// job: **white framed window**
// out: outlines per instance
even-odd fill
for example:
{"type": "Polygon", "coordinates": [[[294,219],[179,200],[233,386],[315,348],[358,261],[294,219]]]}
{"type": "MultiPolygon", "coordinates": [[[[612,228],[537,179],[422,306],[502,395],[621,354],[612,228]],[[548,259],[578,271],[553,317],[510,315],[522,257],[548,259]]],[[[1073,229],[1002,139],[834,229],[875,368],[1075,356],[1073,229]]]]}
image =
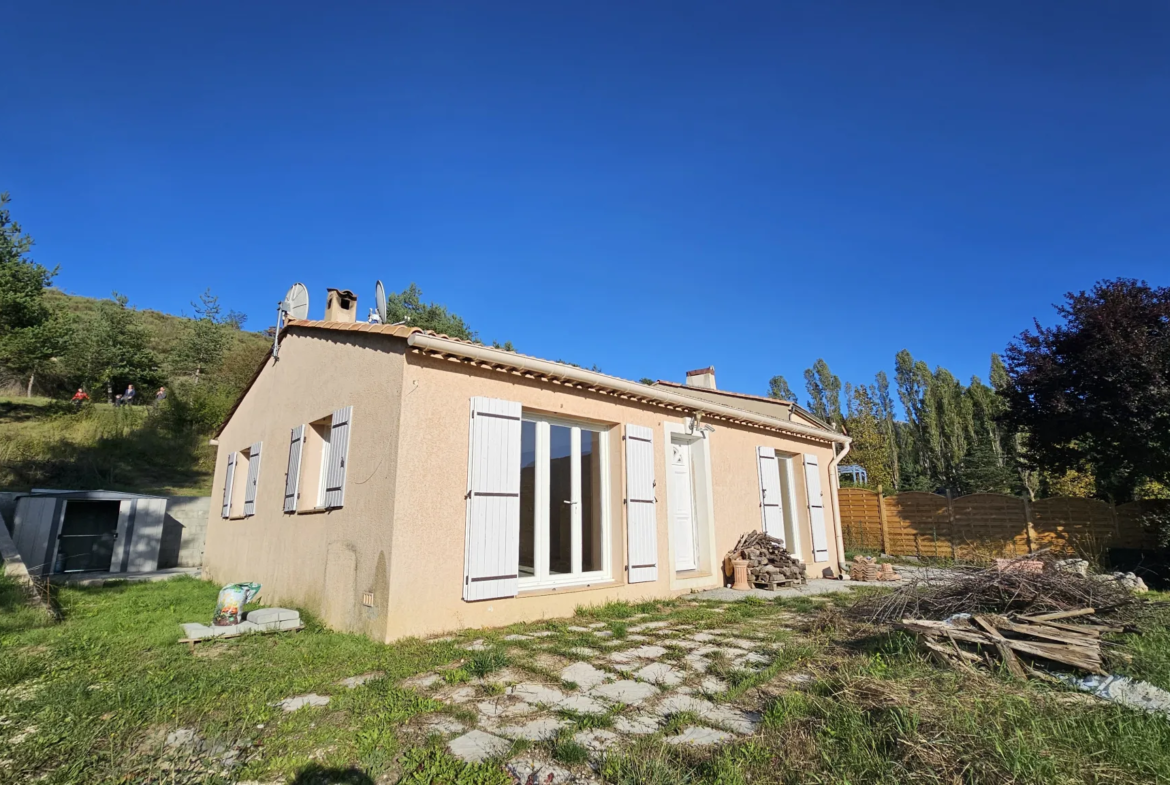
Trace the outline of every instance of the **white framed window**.
{"type": "Polygon", "coordinates": [[[603,581],[612,577],[609,501],[609,428],[602,426],[523,412],[520,425],[520,512],[518,588],[524,590],[603,581]]]}

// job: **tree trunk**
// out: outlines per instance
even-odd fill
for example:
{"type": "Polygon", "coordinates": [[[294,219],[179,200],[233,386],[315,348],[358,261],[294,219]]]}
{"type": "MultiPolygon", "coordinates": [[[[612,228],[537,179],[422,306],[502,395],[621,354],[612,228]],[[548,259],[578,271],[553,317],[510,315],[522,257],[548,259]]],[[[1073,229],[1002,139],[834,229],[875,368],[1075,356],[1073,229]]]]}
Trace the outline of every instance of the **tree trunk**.
{"type": "Polygon", "coordinates": [[[107,403],[112,405],[114,401],[113,391],[112,386],[112,382],[107,381],[106,385],[107,393],[107,403]]]}
{"type": "Polygon", "coordinates": [[[27,386],[26,397],[32,397],[32,393],[35,376],[35,371],[34,373],[30,373],[30,375],[27,386]]]}

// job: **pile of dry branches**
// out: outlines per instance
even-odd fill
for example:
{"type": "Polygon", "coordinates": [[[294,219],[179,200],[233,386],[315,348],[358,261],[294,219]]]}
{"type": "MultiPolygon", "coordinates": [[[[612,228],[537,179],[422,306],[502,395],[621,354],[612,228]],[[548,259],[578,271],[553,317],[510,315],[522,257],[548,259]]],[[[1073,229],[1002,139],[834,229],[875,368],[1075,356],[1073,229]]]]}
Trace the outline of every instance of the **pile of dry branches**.
{"type": "Polygon", "coordinates": [[[891,593],[863,599],[850,610],[850,617],[872,623],[896,623],[906,619],[945,619],[957,613],[984,614],[1036,614],[1094,608],[1097,612],[1123,618],[1135,613],[1140,600],[1116,581],[1107,581],[1058,569],[1051,554],[1035,554],[1025,559],[1042,562],[1042,569],[1028,569],[1031,565],[1009,563],[1001,567],[928,572],[912,578],[891,593]]]}
{"type": "Polygon", "coordinates": [[[942,663],[961,669],[969,669],[971,665],[985,663],[990,667],[997,659],[1014,675],[1022,678],[1029,676],[1048,677],[1045,672],[1053,663],[1093,674],[1105,674],[1102,665],[1102,634],[1132,631],[1130,627],[1102,624],[1088,619],[1095,613],[1091,607],[1085,609],[1030,615],[1014,614],[1010,616],[990,615],[960,616],[947,621],[905,619],[899,626],[918,635],[924,646],[942,663]],[[1041,665],[1041,670],[1033,667],[1032,662],[1041,665]]]}

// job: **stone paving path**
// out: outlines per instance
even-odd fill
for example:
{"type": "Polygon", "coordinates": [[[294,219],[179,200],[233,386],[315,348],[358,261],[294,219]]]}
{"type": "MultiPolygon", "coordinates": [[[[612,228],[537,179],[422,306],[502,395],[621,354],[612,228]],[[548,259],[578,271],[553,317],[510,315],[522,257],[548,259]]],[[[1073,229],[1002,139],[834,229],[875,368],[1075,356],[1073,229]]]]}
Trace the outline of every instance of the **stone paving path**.
{"type": "MultiPolygon", "coordinates": [[[[526,629],[495,638],[482,637],[461,645],[469,658],[493,649],[506,651],[510,665],[478,679],[451,679],[450,669],[412,676],[401,685],[446,704],[449,710],[417,719],[420,731],[444,736],[450,753],[468,762],[507,757],[517,741],[533,744],[506,765],[518,782],[571,783],[596,781],[551,761],[544,743],[570,741],[582,747],[595,767],[604,755],[656,732],[668,744],[700,747],[718,745],[753,734],[760,724],[760,714],[726,699],[728,684],[721,676],[757,672],[771,664],[783,646],[782,638],[791,614],[775,613],[730,624],[731,617],[709,616],[706,623],[675,623],[668,619],[644,621],[634,618],[542,629],[526,629]],[[584,638],[598,641],[595,645],[580,645],[584,638]]],[[[721,607],[706,607],[716,613],[726,610],[721,607]]]]}

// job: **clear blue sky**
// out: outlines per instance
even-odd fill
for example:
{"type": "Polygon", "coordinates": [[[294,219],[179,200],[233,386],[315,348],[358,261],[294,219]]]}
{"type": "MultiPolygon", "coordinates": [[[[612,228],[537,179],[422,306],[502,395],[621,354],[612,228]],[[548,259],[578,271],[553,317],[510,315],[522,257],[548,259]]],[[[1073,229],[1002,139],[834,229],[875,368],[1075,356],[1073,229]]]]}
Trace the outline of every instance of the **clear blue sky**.
{"type": "Polygon", "coordinates": [[[868,381],[903,348],[962,377],[985,375],[989,357],[1036,317],[1052,322],[1052,302],[1103,277],[1130,276],[1170,285],[1170,2],[677,2],[18,2],[6,4],[0,32],[5,98],[0,130],[0,189],[12,192],[14,214],[36,238],[36,259],[61,269],[58,286],[81,295],[127,294],[136,306],[178,312],[208,286],[258,330],[272,323],[274,304],[293,281],[306,282],[319,316],[326,286],[353,288],[364,314],[379,276],[394,290],[413,282],[468,320],[484,340],[512,340],[522,352],[589,365],[620,376],[677,379],[688,369],[714,363],[721,387],[763,394],[770,376],[783,372],[803,396],[802,370],[822,356],[844,380],[868,381]]]}

